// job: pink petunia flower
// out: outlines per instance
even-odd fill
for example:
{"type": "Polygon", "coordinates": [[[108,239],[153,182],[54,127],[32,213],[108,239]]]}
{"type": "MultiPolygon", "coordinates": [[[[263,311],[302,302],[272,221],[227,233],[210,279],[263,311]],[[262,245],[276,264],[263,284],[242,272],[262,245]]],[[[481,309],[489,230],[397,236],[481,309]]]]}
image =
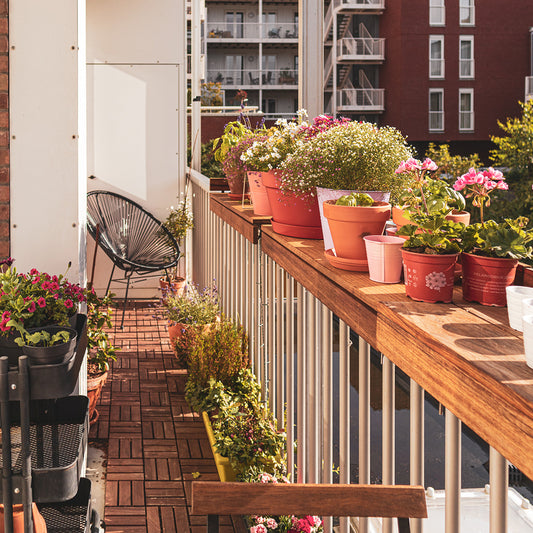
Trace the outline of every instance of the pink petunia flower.
{"type": "Polygon", "coordinates": [[[28,312],[33,313],[35,312],[36,308],[35,302],[32,301],[29,306],[28,308],[28,312]]]}
{"type": "Polygon", "coordinates": [[[44,297],[40,297],[37,301],[37,305],[41,308],[47,307],[46,306],[46,301],[44,297]]]}
{"type": "Polygon", "coordinates": [[[64,303],[67,308],[72,308],[74,305],[72,300],[70,299],[66,299],[64,303]]]}

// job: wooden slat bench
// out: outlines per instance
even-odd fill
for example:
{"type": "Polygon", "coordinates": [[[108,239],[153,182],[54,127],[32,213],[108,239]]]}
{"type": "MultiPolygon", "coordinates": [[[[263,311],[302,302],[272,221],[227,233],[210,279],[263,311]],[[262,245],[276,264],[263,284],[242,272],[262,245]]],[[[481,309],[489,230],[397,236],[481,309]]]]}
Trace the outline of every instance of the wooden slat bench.
{"type": "Polygon", "coordinates": [[[420,486],[336,484],[286,484],[222,482],[196,482],[192,482],[192,514],[208,515],[207,532],[212,533],[218,532],[218,515],[294,515],[299,516],[310,515],[329,516],[382,517],[398,519],[399,533],[406,533],[410,531],[409,518],[427,518],[427,512],[424,488],[420,486]]]}

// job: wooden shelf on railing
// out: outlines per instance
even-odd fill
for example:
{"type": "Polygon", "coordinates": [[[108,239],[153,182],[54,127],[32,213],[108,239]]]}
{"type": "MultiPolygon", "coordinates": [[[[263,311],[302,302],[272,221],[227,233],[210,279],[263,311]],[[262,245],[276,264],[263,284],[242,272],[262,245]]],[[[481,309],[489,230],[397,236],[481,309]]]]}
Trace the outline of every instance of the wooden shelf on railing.
{"type": "Polygon", "coordinates": [[[210,210],[245,237],[248,240],[254,244],[258,242],[261,225],[270,223],[271,217],[255,215],[252,207],[246,199],[244,205],[241,200],[233,200],[229,198],[228,194],[220,193],[210,193],[210,210]]]}
{"type": "Polygon", "coordinates": [[[261,228],[261,247],[264,252],[338,316],[354,331],[387,357],[531,479],[533,475],[533,371],[526,365],[521,333],[509,328],[506,309],[485,307],[462,300],[460,287],[455,288],[453,304],[426,304],[412,301],[406,297],[404,284],[385,285],[371,281],[366,273],[347,272],[331,267],[324,256],[323,241],[295,239],[276,234],[269,225],[261,228]]]}

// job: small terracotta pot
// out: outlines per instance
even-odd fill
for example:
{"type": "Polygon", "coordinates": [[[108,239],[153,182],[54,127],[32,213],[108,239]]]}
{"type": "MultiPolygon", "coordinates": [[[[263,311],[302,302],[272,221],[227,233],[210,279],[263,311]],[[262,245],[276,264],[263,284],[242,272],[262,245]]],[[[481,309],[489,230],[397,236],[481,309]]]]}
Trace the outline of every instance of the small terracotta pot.
{"type": "Polygon", "coordinates": [[[256,215],[267,216],[272,216],[272,212],[269,201],[267,191],[264,185],[263,186],[262,176],[265,172],[251,171],[247,172],[249,186],[253,209],[256,215]]]}
{"type": "Polygon", "coordinates": [[[407,296],[417,301],[432,303],[441,302],[448,303],[452,302],[454,279],[454,273],[456,261],[459,254],[448,254],[440,255],[417,253],[402,249],[402,255],[404,266],[404,278],[407,296]]]}
{"type": "Polygon", "coordinates": [[[460,211],[454,210],[444,218],[448,220],[450,220],[457,223],[461,222],[466,225],[470,225],[470,218],[471,216],[469,212],[465,211],[460,211]]]}
{"type": "Polygon", "coordinates": [[[336,205],[334,200],[329,200],[323,203],[324,216],[327,218],[337,256],[342,258],[355,260],[361,263],[362,270],[367,270],[368,267],[365,244],[363,237],[367,235],[381,235],[390,216],[391,209],[389,204],[385,202],[376,202],[371,206],[350,206],[336,205]]]}
{"type": "Polygon", "coordinates": [[[506,294],[506,287],[513,284],[515,277],[518,260],[509,258],[500,258],[486,257],[464,252],[461,257],[462,261],[462,288],[464,300],[478,302],[483,305],[490,306],[505,307],[507,303],[506,294]]]}
{"type": "Polygon", "coordinates": [[[407,224],[412,224],[412,221],[408,220],[404,215],[405,210],[402,208],[393,205],[392,210],[392,219],[393,221],[396,225],[398,229],[403,226],[407,224]]]}
{"type": "Polygon", "coordinates": [[[272,212],[272,226],[274,231],[279,234],[307,239],[322,239],[322,232],[317,197],[310,194],[298,195],[294,193],[286,193],[281,191],[279,187],[279,171],[275,170],[266,173],[262,173],[262,181],[267,190],[268,197],[272,212]]]}
{"type": "Polygon", "coordinates": [[[231,199],[240,200],[248,193],[248,184],[246,180],[246,175],[245,171],[241,171],[230,176],[226,176],[227,178],[228,184],[230,191],[229,196],[231,199]]]}
{"type": "MultiPolygon", "coordinates": [[[[44,518],[40,513],[35,503],[32,503],[32,507],[33,529],[34,533],[47,533],[47,527],[44,518]]],[[[13,506],[13,532],[10,533],[24,533],[24,517],[22,504],[13,506]]],[[[0,504],[0,533],[5,533],[4,524],[4,506],[0,504]]]]}

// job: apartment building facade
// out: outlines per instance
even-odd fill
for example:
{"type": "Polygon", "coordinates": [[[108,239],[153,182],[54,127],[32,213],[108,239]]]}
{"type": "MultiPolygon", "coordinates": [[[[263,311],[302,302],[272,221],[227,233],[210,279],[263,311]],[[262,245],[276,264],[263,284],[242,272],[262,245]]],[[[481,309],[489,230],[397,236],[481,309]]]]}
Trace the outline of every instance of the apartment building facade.
{"type": "Polygon", "coordinates": [[[292,116],[297,109],[298,83],[298,0],[291,0],[282,2],[265,0],[230,2],[222,2],[215,0],[206,0],[207,18],[205,29],[205,38],[207,53],[207,62],[205,76],[206,82],[219,82],[223,91],[225,104],[229,106],[241,103],[237,92],[244,89],[248,96],[248,105],[258,107],[269,117],[292,116]]]}

